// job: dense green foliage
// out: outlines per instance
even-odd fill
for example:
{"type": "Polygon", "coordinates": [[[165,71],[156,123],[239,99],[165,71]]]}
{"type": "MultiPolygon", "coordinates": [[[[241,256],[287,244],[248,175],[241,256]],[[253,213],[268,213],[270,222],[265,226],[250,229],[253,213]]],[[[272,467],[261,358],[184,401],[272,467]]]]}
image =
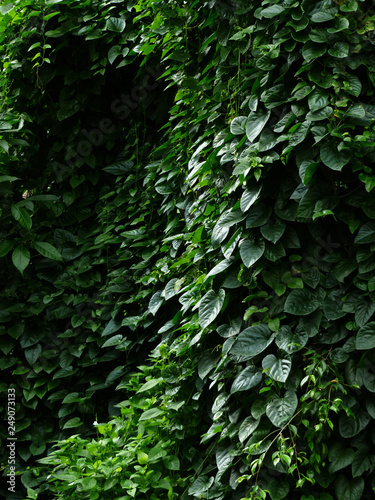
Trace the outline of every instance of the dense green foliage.
{"type": "MultiPolygon", "coordinates": [[[[375,485],[375,438],[372,425],[375,414],[375,203],[374,144],[375,101],[374,20],[372,0],[250,0],[244,1],[162,0],[18,0],[0,6],[0,42],[2,56],[0,142],[1,279],[4,286],[0,297],[1,403],[5,415],[7,387],[16,388],[18,494],[8,494],[4,480],[1,493],[13,499],[187,499],[356,500],[373,498],[375,485]]],[[[7,437],[6,427],[0,429],[3,445],[7,437]]],[[[2,461],[7,474],[5,446],[2,461]]]]}

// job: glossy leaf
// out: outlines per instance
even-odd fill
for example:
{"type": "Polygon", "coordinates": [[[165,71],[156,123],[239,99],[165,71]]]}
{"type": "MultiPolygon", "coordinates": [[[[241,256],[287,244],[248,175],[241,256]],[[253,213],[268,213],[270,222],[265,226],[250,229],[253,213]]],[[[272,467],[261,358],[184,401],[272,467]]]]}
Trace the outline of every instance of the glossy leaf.
{"type": "Polygon", "coordinates": [[[225,291],[222,289],[220,289],[217,295],[214,290],[211,290],[205,294],[200,303],[199,310],[199,323],[201,328],[205,328],[211,324],[216,318],[219,314],[223,305],[225,297],[225,291]]]}

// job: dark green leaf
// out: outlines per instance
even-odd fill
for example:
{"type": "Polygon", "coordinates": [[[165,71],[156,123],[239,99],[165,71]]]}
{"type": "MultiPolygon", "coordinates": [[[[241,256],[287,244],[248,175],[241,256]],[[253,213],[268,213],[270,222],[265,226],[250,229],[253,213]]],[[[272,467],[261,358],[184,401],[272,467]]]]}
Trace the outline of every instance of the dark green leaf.
{"type": "Polygon", "coordinates": [[[231,354],[243,357],[245,360],[250,359],[264,351],[273,341],[275,334],[271,332],[267,325],[259,324],[250,327],[241,332],[231,350],[231,354]]]}
{"type": "Polygon", "coordinates": [[[220,289],[217,295],[214,290],[210,290],[201,300],[199,307],[199,323],[201,328],[205,328],[213,322],[216,318],[220,312],[224,302],[225,296],[225,291],[222,289],[220,289]]]}
{"type": "Polygon", "coordinates": [[[265,245],[264,241],[260,241],[256,242],[251,240],[243,240],[240,245],[240,255],[242,260],[246,267],[250,267],[261,258],[263,254],[265,249],[265,245]]]}
{"type": "Polygon", "coordinates": [[[291,361],[286,359],[276,358],[272,353],[263,359],[262,363],[262,367],[266,374],[276,381],[284,383],[287,379],[291,369],[291,361]]]}
{"type": "Polygon", "coordinates": [[[34,248],[43,256],[52,260],[62,261],[62,257],[59,251],[52,245],[46,242],[36,241],[34,243],[34,248]]]}
{"type": "Polygon", "coordinates": [[[337,148],[331,143],[327,142],[321,146],[320,153],[321,159],[324,164],[333,170],[341,171],[344,166],[349,162],[350,158],[350,151],[346,150],[338,151],[337,148]]]}
{"type": "Polygon", "coordinates": [[[254,387],[260,383],[262,379],[262,373],[257,369],[253,366],[251,366],[244,369],[235,379],[232,385],[231,390],[231,394],[235,393],[235,392],[248,390],[254,387]]]}
{"type": "Polygon", "coordinates": [[[246,123],[246,134],[249,141],[252,142],[257,138],[263,129],[270,117],[270,111],[266,112],[261,110],[256,111],[252,111],[249,116],[246,123]]]}
{"type": "Polygon", "coordinates": [[[106,29],[112,31],[119,33],[123,32],[125,28],[126,24],[125,20],[124,19],[111,17],[107,21],[106,25],[106,29]]]}
{"type": "Polygon", "coordinates": [[[291,314],[298,315],[307,315],[313,312],[321,305],[320,301],[315,293],[309,290],[305,289],[298,289],[292,291],[288,296],[285,303],[284,307],[284,311],[291,314]]]}
{"type": "Polygon", "coordinates": [[[285,394],[284,399],[276,396],[267,404],[266,408],[266,412],[267,416],[273,424],[277,427],[283,427],[291,419],[295,412],[297,407],[298,401],[297,397],[295,393],[288,390],[285,394]]]}
{"type": "Polygon", "coordinates": [[[360,500],[362,496],[364,489],[364,479],[360,478],[351,479],[341,474],[335,481],[335,490],[337,497],[341,500],[360,500]]]}

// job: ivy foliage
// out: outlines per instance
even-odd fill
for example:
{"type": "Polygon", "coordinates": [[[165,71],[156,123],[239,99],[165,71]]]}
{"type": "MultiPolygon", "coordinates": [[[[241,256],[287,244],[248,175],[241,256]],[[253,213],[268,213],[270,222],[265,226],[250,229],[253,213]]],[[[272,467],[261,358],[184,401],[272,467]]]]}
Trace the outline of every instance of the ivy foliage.
{"type": "Polygon", "coordinates": [[[5,397],[9,385],[17,389],[18,466],[28,498],[144,499],[173,498],[251,499],[356,500],[372,498],[375,486],[374,410],[375,216],[374,197],[374,12],[372,2],[364,0],[276,0],[227,2],[191,0],[76,1],[60,0],[32,1],[20,0],[0,6],[1,46],[3,57],[0,155],[2,292],[1,297],[0,368],[6,372],[1,388],[5,397]]]}

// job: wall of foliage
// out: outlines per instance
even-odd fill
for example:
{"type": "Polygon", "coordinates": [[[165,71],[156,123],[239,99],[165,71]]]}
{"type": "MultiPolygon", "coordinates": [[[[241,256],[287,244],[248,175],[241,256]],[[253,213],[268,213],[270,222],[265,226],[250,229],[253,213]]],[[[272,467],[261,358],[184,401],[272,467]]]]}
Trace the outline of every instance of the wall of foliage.
{"type": "Polygon", "coordinates": [[[146,500],[171,499],[372,500],[375,488],[375,265],[374,132],[375,112],[374,9],[372,0],[184,0],[18,0],[0,5],[0,49],[2,54],[0,140],[0,253],[1,263],[0,324],[1,414],[6,416],[8,387],[17,389],[17,494],[7,492],[7,428],[2,421],[2,496],[13,500],[32,499],[146,500]]]}

